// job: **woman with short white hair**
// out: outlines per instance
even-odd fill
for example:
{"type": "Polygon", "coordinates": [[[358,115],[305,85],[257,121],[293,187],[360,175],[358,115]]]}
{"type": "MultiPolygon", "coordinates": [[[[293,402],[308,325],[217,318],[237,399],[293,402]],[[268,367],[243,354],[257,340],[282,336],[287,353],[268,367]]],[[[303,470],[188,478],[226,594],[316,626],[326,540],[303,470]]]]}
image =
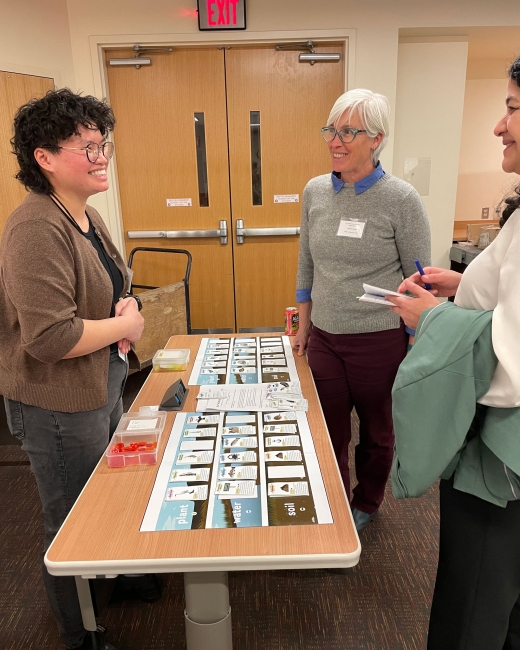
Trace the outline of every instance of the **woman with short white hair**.
{"type": "Polygon", "coordinates": [[[364,89],[355,89],[342,94],[334,105],[322,133],[330,151],[332,172],[309,180],[303,195],[296,299],[300,309],[300,328],[293,345],[301,356],[308,348],[308,357],[347,494],[350,501],[350,478],[348,464],[348,447],[351,437],[350,414],[354,407],[360,420],[360,438],[355,453],[357,484],[353,491],[351,505],[357,530],[361,531],[373,517],[381,504],[392,463],[394,439],[391,411],[391,390],[398,367],[406,353],[408,337],[403,323],[387,306],[357,301],[363,293],[363,282],[395,291],[403,279],[415,271],[414,258],[426,265],[430,264],[430,231],[424,206],[416,190],[409,184],[385,172],[378,160],[389,136],[389,102],[383,95],[364,89]]]}

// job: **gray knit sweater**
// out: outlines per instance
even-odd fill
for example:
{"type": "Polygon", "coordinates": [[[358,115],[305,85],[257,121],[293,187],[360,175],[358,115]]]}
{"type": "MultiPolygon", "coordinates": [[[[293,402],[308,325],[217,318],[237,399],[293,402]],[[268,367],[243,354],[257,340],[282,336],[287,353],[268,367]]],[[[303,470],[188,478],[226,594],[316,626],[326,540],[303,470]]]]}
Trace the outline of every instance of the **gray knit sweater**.
{"type": "Polygon", "coordinates": [[[362,284],[366,283],[395,291],[403,278],[416,272],[413,258],[418,258],[424,267],[431,264],[430,231],[425,208],[416,190],[402,179],[386,174],[366,191],[356,195],[354,184],[346,183],[338,193],[334,193],[330,173],[311,179],[304,190],[302,208],[297,289],[311,289],[313,324],[326,332],[335,334],[372,332],[399,328],[400,320],[388,307],[360,302],[355,298],[363,294],[362,284]],[[366,223],[361,239],[336,235],[342,218],[365,219],[366,223]]]}

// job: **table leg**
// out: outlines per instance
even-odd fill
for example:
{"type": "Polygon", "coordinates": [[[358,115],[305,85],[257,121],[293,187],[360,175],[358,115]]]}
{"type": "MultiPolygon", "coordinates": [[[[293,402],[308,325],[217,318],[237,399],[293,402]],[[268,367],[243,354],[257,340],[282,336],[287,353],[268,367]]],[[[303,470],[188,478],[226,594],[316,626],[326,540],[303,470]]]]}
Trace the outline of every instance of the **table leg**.
{"type": "Polygon", "coordinates": [[[80,576],[75,576],[76,585],[80,607],[84,626],[87,631],[96,631],[97,625],[92,600],[89,583],[88,579],[84,579],[80,576]]]}
{"type": "Polygon", "coordinates": [[[228,572],[210,572],[208,573],[184,573],[185,595],[186,604],[185,619],[187,650],[232,650],[232,640],[231,609],[229,603],[228,572]]]}

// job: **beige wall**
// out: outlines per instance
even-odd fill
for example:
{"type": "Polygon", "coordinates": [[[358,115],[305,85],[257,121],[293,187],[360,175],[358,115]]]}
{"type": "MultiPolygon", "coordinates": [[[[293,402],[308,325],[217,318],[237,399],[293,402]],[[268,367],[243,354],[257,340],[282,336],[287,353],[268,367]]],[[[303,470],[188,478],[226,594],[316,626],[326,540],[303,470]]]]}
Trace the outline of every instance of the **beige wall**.
{"type": "Polygon", "coordinates": [[[399,47],[394,156],[394,174],[404,178],[404,163],[407,158],[431,158],[431,167],[429,191],[423,198],[429,218],[432,237],[432,263],[437,266],[447,266],[449,262],[448,255],[452,240],[457,186],[457,178],[463,109],[467,54],[467,42],[416,43],[402,43],[399,47]]]}
{"type": "Polygon", "coordinates": [[[493,130],[498,120],[505,112],[506,81],[504,71],[505,66],[502,66],[500,79],[467,79],[466,86],[461,141],[461,146],[455,220],[481,219],[482,208],[489,207],[490,218],[494,217],[494,210],[515,180],[511,175],[503,172],[501,167],[503,146],[501,139],[494,136],[493,130]]]}
{"type": "Polygon", "coordinates": [[[66,86],[75,87],[75,83],[67,8],[67,0],[0,0],[0,70],[54,78],[57,87],[66,86]]]}

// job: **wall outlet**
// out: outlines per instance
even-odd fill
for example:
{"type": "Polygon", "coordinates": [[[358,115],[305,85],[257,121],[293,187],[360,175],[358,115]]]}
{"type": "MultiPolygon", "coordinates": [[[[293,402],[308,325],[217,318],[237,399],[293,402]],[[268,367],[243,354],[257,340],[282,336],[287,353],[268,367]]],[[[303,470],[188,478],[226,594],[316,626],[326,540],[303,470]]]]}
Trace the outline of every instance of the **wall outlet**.
{"type": "Polygon", "coordinates": [[[489,217],[489,207],[484,207],[483,209],[482,207],[481,218],[484,219],[488,219],[489,217]]]}

